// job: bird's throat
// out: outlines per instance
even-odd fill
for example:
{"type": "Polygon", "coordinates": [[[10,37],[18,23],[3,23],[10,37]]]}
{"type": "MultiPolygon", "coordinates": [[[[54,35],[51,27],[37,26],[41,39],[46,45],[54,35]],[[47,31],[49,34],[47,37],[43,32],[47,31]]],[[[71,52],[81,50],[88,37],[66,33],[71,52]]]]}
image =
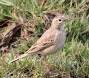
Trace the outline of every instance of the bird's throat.
{"type": "Polygon", "coordinates": [[[58,26],[54,25],[55,26],[51,26],[51,28],[55,28],[59,30],[64,30],[64,26],[63,25],[59,26],[58,24],[58,26]]]}

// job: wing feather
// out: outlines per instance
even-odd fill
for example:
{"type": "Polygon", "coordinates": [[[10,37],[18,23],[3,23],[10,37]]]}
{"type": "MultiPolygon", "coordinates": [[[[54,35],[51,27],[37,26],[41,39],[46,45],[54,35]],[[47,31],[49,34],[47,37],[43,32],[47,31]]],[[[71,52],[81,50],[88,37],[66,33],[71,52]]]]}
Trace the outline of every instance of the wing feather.
{"type": "Polygon", "coordinates": [[[42,50],[46,48],[55,44],[55,33],[54,35],[55,31],[54,32],[46,31],[36,43],[32,46],[28,52],[37,52],[42,50]],[[49,35],[49,33],[50,33],[50,34],[49,35]]]}

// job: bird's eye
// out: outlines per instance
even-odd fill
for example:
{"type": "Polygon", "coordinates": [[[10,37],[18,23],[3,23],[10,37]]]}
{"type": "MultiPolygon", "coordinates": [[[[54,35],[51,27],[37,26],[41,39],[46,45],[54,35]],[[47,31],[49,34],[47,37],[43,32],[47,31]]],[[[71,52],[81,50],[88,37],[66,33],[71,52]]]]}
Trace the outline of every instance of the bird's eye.
{"type": "Polygon", "coordinates": [[[58,20],[61,21],[61,19],[58,20]]]}

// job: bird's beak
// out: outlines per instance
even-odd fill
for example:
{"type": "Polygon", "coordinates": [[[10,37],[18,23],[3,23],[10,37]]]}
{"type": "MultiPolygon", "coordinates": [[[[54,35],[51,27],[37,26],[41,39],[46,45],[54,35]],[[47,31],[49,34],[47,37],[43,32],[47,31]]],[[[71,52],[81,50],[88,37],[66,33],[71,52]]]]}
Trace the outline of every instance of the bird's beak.
{"type": "Polygon", "coordinates": [[[63,21],[68,22],[72,20],[73,19],[69,19],[67,18],[63,21]]]}

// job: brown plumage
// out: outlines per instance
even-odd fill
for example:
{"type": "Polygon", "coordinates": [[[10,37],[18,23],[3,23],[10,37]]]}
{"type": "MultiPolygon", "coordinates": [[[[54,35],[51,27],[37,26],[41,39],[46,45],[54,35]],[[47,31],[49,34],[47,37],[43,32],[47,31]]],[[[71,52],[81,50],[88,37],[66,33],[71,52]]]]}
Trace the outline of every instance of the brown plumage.
{"type": "Polygon", "coordinates": [[[24,53],[26,54],[21,55],[14,59],[9,63],[11,63],[24,57],[34,54],[40,54],[41,56],[41,58],[43,58],[48,55],[51,54],[55,53],[56,52],[62,47],[63,47],[64,44],[66,39],[66,33],[64,29],[63,25],[69,21],[70,20],[63,16],[58,16],[54,18],[52,22],[51,26],[38,40],[27,52],[24,53]]]}

